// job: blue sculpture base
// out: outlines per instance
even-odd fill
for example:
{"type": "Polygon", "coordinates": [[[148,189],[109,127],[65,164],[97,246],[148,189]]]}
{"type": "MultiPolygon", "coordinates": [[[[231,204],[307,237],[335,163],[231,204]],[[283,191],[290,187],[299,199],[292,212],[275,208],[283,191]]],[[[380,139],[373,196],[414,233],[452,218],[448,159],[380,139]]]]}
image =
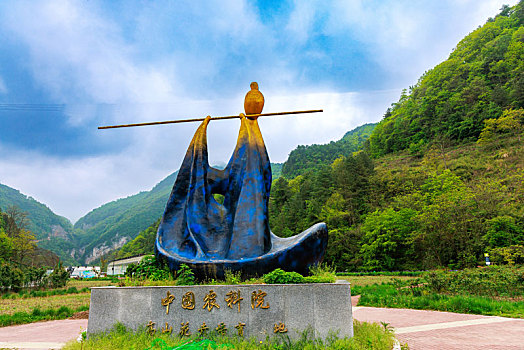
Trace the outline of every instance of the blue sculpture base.
{"type": "Polygon", "coordinates": [[[289,271],[294,271],[304,274],[308,274],[310,267],[321,262],[327,245],[328,237],[327,227],[325,223],[318,223],[302,233],[292,237],[286,238],[280,238],[271,233],[271,239],[272,247],[269,252],[260,256],[253,258],[247,258],[235,260],[222,259],[216,260],[204,260],[188,259],[172,253],[168,254],[159,251],[157,246],[156,254],[158,259],[166,263],[172,271],[178,270],[181,264],[185,264],[189,266],[195,274],[198,279],[224,279],[225,271],[240,272],[244,278],[249,277],[260,276],[277,268],[289,271]]]}

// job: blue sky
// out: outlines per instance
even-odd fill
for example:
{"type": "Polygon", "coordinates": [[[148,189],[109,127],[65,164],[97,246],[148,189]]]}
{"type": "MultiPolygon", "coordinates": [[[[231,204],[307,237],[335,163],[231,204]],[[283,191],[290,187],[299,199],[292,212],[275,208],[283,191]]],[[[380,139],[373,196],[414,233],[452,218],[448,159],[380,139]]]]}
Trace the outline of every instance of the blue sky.
{"type": "MultiPolygon", "coordinates": [[[[482,0],[372,1],[368,0],[324,1],[77,1],[2,1],[0,8],[0,183],[16,188],[49,206],[53,211],[74,221],[102,203],[149,189],[177,168],[197,125],[193,124],[101,131],[96,128],[101,125],[236,114],[242,112],[243,98],[251,81],[257,81],[266,99],[265,112],[324,108],[323,115],[269,117],[259,121],[272,162],[282,162],[298,144],[326,143],[340,138],[347,131],[364,123],[379,121],[388,106],[397,100],[402,89],[414,85],[421,74],[447,58],[460,39],[497,13],[503,4],[515,5],[516,1],[482,0]]],[[[211,161],[216,164],[227,162],[236,141],[239,124],[237,120],[211,123],[208,132],[211,161]]]]}

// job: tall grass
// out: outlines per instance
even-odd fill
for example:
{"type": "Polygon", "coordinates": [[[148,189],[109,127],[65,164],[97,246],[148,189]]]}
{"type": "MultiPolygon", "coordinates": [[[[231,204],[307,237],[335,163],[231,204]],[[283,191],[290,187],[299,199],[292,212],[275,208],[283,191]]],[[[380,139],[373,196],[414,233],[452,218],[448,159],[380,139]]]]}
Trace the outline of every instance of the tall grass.
{"type": "Polygon", "coordinates": [[[189,339],[182,339],[178,337],[164,334],[158,334],[152,337],[142,329],[133,332],[120,324],[115,326],[112,331],[91,336],[81,343],[74,341],[70,342],[62,349],[67,350],[75,350],[80,349],[84,350],[95,349],[115,350],[126,349],[157,349],[170,350],[187,343],[186,349],[234,349],[291,350],[295,349],[299,350],[342,349],[354,350],[371,349],[391,349],[394,341],[393,334],[378,324],[362,323],[354,321],[354,338],[340,338],[332,334],[324,340],[314,338],[311,331],[304,331],[298,339],[293,340],[286,336],[277,337],[263,341],[259,341],[255,339],[245,339],[237,337],[226,337],[212,336],[208,339],[204,340],[196,338],[189,339]]]}

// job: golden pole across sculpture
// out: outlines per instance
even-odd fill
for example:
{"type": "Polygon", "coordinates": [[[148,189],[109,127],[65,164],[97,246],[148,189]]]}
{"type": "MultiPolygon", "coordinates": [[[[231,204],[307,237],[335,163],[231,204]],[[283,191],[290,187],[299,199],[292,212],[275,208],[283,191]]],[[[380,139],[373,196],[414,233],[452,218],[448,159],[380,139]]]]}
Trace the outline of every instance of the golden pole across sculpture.
{"type": "MultiPolygon", "coordinates": [[[[152,122],[139,123],[107,126],[101,126],[97,129],[107,129],[129,127],[144,126],[155,125],[170,124],[192,122],[196,122],[205,120],[205,118],[196,118],[192,119],[186,119],[166,121],[152,122]]],[[[320,110],[313,110],[297,111],[283,112],[267,113],[251,114],[247,114],[246,117],[259,117],[263,116],[286,115],[324,112],[321,108],[320,110]]],[[[240,118],[240,115],[233,115],[231,116],[211,117],[211,120],[216,120],[231,119],[240,118]]]]}

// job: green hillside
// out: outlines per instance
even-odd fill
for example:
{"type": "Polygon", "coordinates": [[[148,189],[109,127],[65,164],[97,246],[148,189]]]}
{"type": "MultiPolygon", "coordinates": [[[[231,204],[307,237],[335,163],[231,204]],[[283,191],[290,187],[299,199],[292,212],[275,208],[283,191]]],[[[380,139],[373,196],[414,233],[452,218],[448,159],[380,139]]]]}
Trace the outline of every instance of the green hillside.
{"type": "Polygon", "coordinates": [[[382,121],[377,126],[370,139],[372,155],[377,156],[408,149],[413,153],[419,152],[436,140],[451,143],[476,141],[484,126],[484,120],[501,116],[503,111],[510,108],[516,109],[524,107],[524,4],[521,0],[518,5],[511,8],[505,6],[499,15],[474,31],[464,38],[446,60],[424,74],[415,86],[403,91],[399,101],[393,104],[382,121]]]}
{"type": "Polygon", "coordinates": [[[78,246],[83,249],[83,254],[78,255],[79,260],[89,263],[111,250],[121,247],[124,243],[133,239],[143,230],[150,226],[162,215],[178,172],[174,172],[156,185],[152,190],[143,192],[105,204],[89,213],[77,221],[74,226],[74,232],[78,239],[78,246]]]}
{"type": "Polygon", "coordinates": [[[38,247],[49,250],[58,255],[65,264],[75,264],[79,263],[68,253],[74,249],[75,245],[73,234],[73,227],[69,220],[52,212],[48,207],[32,198],[21,193],[17,190],[4,185],[0,184],[0,210],[6,211],[13,206],[19,209],[27,214],[28,224],[28,230],[34,234],[37,240],[38,247]]]}
{"type": "Polygon", "coordinates": [[[17,190],[4,185],[0,184],[0,209],[5,210],[11,206],[15,206],[28,214],[29,224],[29,229],[36,235],[37,239],[45,239],[49,237],[68,237],[72,230],[72,225],[68,219],[55,214],[45,205],[28,196],[21,193],[17,190]]]}
{"type": "Polygon", "coordinates": [[[346,156],[358,150],[362,145],[364,141],[368,139],[374,129],[375,124],[369,123],[356,128],[348,132],[339,141],[333,141],[328,144],[303,146],[301,145],[291,152],[288,158],[282,167],[282,175],[288,178],[292,178],[302,174],[321,165],[329,165],[336,159],[342,156],[346,156]]]}
{"type": "Polygon", "coordinates": [[[308,169],[303,175],[278,179],[273,186],[270,201],[270,224],[273,231],[282,236],[297,234],[318,221],[327,222],[330,237],[326,260],[341,270],[383,270],[424,269],[442,267],[459,268],[481,264],[487,251],[496,263],[524,263],[524,147],[522,140],[524,129],[523,89],[524,75],[524,51],[523,2],[512,8],[504,7],[501,13],[461,41],[449,59],[425,74],[415,86],[387,111],[383,119],[372,132],[369,147],[337,159],[328,166],[307,155],[294,164],[294,169],[308,169]]]}
{"type": "Polygon", "coordinates": [[[23,267],[43,267],[41,266],[51,267],[56,265],[59,259],[57,255],[46,249],[36,246],[36,236],[29,230],[30,222],[28,219],[28,215],[17,207],[10,206],[5,212],[0,211],[0,265],[6,263],[12,266],[23,267]]]}

